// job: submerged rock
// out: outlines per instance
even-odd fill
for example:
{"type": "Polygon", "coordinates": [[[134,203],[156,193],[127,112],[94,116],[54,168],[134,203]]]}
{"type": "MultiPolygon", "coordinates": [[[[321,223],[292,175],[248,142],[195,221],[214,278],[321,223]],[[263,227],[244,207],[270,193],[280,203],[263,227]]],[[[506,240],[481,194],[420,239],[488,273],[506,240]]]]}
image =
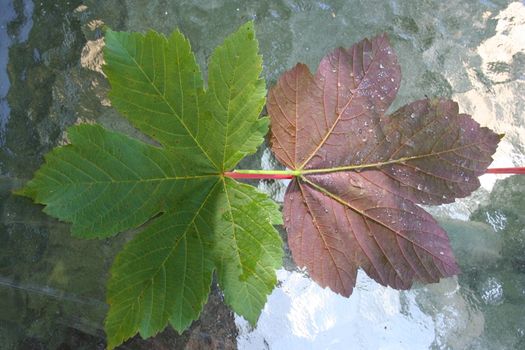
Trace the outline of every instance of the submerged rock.
{"type": "Polygon", "coordinates": [[[471,276],[465,276],[467,281],[477,292],[483,301],[480,307],[484,313],[486,320],[485,335],[486,343],[495,349],[504,348],[523,348],[525,344],[525,287],[525,213],[523,209],[525,205],[525,176],[513,176],[496,182],[487,204],[481,207],[471,215],[471,219],[481,221],[493,227],[501,242],[501,258],[497,266],[481,266],[485,267],[479,274],[471,276]]]}
{"type": "Polygon", "coordinates": [[[496,267],[502,258],[502,237],[495,232],[489,225],[479,222],[468,222],[459,220],[445,219],[440,219],[439,223],[446,231],[450,239],[454,254],[464,274],[486,268],[496,267]]]}

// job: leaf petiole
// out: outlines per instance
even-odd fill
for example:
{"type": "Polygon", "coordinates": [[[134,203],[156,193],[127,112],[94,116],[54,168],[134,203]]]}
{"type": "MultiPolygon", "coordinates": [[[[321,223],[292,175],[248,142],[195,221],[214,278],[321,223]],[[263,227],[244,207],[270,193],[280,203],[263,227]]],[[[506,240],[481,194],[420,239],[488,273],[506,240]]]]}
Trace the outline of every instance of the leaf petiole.
{"type": "Polygon", "coordinates": [[[235,170],[230,172],[226,172],[222,175],[235,179],[291,179],[295,177],[301,175],[300,171],[294,170],[235,170]]]}
{"type": "MultiPolygon", "coordinates": [[[[276,180],[283,179],[293,179],[294,177],[311,174],[325,173],[361,169],[392,163],[395,162],[384,162],[386,163],[371,164],[363,166],[351,166],[322,169],[298,170],[235,170],[230,172],[226,172],[222,175],[234,179],[272,179],[276,180]]],[[[512,168],[490,168],[486,170],[486,174],[525,174],[525,167],[516,167],[512,168]]]]}

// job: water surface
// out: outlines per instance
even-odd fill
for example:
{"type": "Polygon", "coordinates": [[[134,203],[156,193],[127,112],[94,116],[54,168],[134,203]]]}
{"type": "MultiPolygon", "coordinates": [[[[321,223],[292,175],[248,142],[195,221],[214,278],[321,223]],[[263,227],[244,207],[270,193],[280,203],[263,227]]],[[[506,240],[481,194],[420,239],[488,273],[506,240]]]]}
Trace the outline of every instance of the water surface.
{"type": "MultiPolygon", "coordinates": [[[[101,323],[107,308],[104,302],[105,281],[113,256],[129,235],[109,240],[89,241],[70,238],[69,226],[49,218],[26,199],[10,196],[10,191],[25,182],[42,163],[44,154],[64,141],[66,127],[80,121],[95,121],[116,130],[137,134],[112,108],[107,98],[108,84],[101,73],[102,25],[115,29],[144,31],[151,28],[169,34],[176,26],[189,37],[202,68],[214,47],[246,20],[254,19],[264,61],[264,76],[271,86],[282,73],[301,60],[314,70],[322,57],[335,46],[348,46],[364,37],[387,32],[398,55],[404,76],[394,108],[426,96],[452,97],[460,103],[460,110],[473,115],[480,123],[506,135],[495,157],[495,166],[525,166],[525,3],[518,1],[342,1],[275,0],[271,1],[168,1],[164,0],[62,1],[0,0],[0,243],[0,342],[2,349],[93,349],[105,346],[101,323]]],[[[169,331],[159,343],[129,343],[125,348],[177,347],[227,339],[219,346],[249,349],[425,349],[525,349],[525,252],[524,177],[512,177],[496,183],[493,175],[482,178],[484,187],[467,199],[431,210],[448,231],[464,274],[404,293],[381,287],[361,273],[355,293],[348,300],[318,287],[287,263],[288,270],[279,271],[280,286],[271,296],[256,329],[250,329],[243,320],[237,317],[238,335],[231,315],[219,308],[221,296],[217,294],[209,313],[225,315],[221,322],[205,318],[179,340],[169,331]]],[[[278,166],[267,149],[262,149],[242,165],[253,168],[278,166]]],[[[283,183],[264,182],[258,185],[278,200],[282,199],[283,183]]]]}

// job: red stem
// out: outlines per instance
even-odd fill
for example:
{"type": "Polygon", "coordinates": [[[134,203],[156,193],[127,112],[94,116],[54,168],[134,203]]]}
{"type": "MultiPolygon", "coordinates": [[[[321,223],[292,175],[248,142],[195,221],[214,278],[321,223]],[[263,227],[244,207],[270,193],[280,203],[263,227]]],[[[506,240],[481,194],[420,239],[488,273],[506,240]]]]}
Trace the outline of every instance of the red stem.
{"type": "Polygon", "coordinates": [[[225,171],[224,176],[236,179],[292,179],[293,177],[292,175],[276,174],[247,174],[232,172],[226,172],[225,171]]]}
{"type": "Polygon", "coordinates": [[[486,170],[486,173],[495,174],[525,174],[525,167],[513,167],[511,168],[490,168],[486,170]]]}
{"type": "MultiPolygon", "coordinates": [[[[223,176],[229,177],[235,179],[271,179],[275,180],[284,179],[293,179],[294,175],[276,174],[250,174],[238,173],[233,171],[231,172],[225,172],[223,176]]],[[[525,174],[525,167],[514,167],[510,168],[490,168],[486,170],[485,174],[525,174]]]]}

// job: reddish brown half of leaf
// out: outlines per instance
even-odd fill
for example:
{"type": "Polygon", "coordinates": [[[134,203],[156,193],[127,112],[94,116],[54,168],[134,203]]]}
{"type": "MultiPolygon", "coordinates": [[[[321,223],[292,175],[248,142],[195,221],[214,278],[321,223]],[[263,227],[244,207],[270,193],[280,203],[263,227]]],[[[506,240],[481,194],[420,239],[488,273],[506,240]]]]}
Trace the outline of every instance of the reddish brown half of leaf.
{"type": "Polygon", "coordinates": [[[268,109],[271,119],[271,146],[277,158],[286,166],[303,173],[292,181],[286,193],[284,206],[285,226],[294,259],[299,266],[306,266],[312,278],[320,284],[346,296],[350,295],[354,286],[357,269],[361,267],[379,283],[401,289],[409,288],[414,281],[433,282],[459,272],[446,234],[429,214],[416,205],[448,203],[466,196],[480,186],[478,178],[491,162],[500,137],[489,129],[481,127],[468,115],[459,113],[456,102],[442,99],[416,101],[387,116],[385,112],[395,98],[401,78],[399,64],[386,35],[381,35],[370,40],[366,39],[348,49],[338,48],[323,58],[314,76],[305,65],[300,64],[284,74],[269,92],[268,109]]]}

